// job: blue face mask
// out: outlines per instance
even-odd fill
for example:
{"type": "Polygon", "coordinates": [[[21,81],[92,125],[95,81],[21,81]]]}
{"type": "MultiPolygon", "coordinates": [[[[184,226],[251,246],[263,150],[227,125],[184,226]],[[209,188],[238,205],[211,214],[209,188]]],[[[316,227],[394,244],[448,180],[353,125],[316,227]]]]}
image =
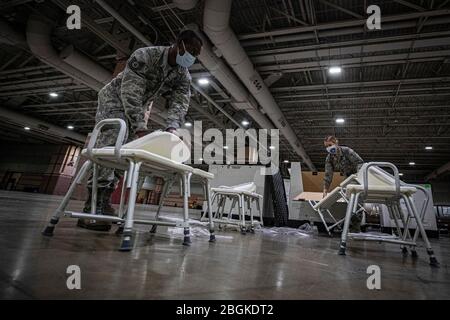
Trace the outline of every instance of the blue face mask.
{"type": "Polygon", "coordinates": [[[184,43],[184,41],[182,41],[183,46],[184,50],[184,54],[182,55],[179,54],[179,49],[176,58],[176,63],[181,66],[187,68],[188,68],[193,65],[196,59],[195,57],[186,50],[184,43]]]}
{"type": "Polygon", "coordinates": [[[326,149],[328,153],[332,154],[336,154],[337,150],[337,149],[336,145],[331,145],[333,146],[328,146],[326,149]]]}

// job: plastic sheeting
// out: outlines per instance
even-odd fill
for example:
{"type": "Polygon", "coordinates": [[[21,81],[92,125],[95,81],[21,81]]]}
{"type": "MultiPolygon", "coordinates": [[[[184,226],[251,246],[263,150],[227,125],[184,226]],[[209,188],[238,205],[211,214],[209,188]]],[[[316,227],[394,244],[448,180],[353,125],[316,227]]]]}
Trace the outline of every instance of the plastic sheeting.
{"type": "Polygon", "coordinates": [[[266,235],[273,237],[285,235],[283,236],[291,236],[300,237],[302,238],[311,236],[312,234],[316,232],[315,230],[310,224],[306,223],[298,228],[280,227],[265,228],[255,229],[255,231],[260,232],[266,235]]]}

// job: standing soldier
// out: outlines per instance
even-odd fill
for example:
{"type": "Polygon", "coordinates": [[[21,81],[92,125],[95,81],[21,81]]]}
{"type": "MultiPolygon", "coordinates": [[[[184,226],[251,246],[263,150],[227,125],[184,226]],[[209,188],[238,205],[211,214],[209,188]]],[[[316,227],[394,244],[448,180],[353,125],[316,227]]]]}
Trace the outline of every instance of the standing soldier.
{"type": "MultiPolygon", "coordinates": [[[[324,182],[323,197],[325,197],[329,191],[332,182],[334,171],[340,171],[340,173],[347,177],[358,172],[364,162],[362,158],[351,148],[344,146],[339,146],[338,139],[334,136],[327,136],[324,141],[324,145],[328,153],[325,162],[325,171],[324,182]]],[[[356,216],[352,216],[352,222],[350,228],[352,232],[360,232],[360,218],[356,216]]]]}
{"type": "MultiPolygon", "coordinates": [[[[184,30],[177,36],[176,43],[169,47],[157,46],[140,48],[131,55],[124,70],[120,73],[109,83],[99,91],[96,118],[96,123],[102,120],[110,118],[120,118],[126,121],[129,131],[128,141],[144,136],[147,132],[146,114],[150,103],[163,94],[168,97],[168,111],[165,130],[174,133],[184,121],[189,106],[190,96],[190,84],[191,78],[188,68],[194,63],[202,48],[202,41],[192,30],[184,30]]],[[[116,215],[111,205],[111,196],[116,187],[121,175],[118,171],[110,168],[99,168],[98,177],[97,208],[97,214],[116,215]]],[[[98,139],[97,148],[115,144],[119,129],[105,127],[98,139]]],[[[111,227],[111,222],[89,219],[79,219],[78,226],[99,231],[108,231],[111,227]]],[[[91,212],[91,197],[92,177],[88,183],[89,197],[85,203],[83,212],[91,212]]]]}

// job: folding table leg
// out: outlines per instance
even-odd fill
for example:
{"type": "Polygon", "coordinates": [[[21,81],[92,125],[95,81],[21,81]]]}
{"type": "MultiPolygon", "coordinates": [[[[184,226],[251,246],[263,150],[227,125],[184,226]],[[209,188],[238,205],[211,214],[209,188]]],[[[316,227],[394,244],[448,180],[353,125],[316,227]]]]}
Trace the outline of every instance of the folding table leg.
{"type": "Polygon", "coordinates": [[[412,196],[403,196],[404,199],[407,206],[407,208],[414,217],[416,221],[417,228],[419,229],[426,246],[427,252],[429,256],[430,265],[433,266],[438,267],[439,263],[434,255],[432,248],[422,222],[421,218],[418,213],[415,205],[412,196]]]}
{"type": "MultiPolygon", "coordinates": [[[[388,206],[388,210],[393,218],[394,222],[395,225],[397,230],[398,236],[401,239],[403,239],[403,234],[400,227],[399,220],[400,219],[399,215],[403,214],[402,213],[398,211],[398,207],[394,204],[392,204],[388,206]]],[[[407,250],[406,246],[402,245],[400,247],[401,249],[403,254],[407,254],[407,250]]]]}
{"type": "Polygon", "coordinates": [[[53,232],[55,227],[58,222],[60,217],[64,212],[77,185],[81,183],[88,173],[92,166],[92,162],[88,159],[83,165],[70,186],[68,191],[55,211],[49,223],[46,227],[42,232],[42,235],[47,236],[53,236],[53,232]]]}
{"type": "Polygon", "coordinates": [[[188,179],[189,181],[188,174],[183,174],[182,180],[183,190],[183,201],[184,223],[184,236],[183,245],[188,246],[189,246],[191,242],[190,238],[189,217],[188,206],[189,186],[188,179]]]}
{"type": "Polygon", "coordinates": [[[134,219],[134,213],[136,201],[138,185],[139,175],[140,168],[143,162],[139,162],[134,165],[134,169],[131,178],[131,186],[128,203],[127,214],[124,227],[122,241],[121,245],[119,249],[121,251],[131,251],[133,247],[132,231],[133,227],[134,219]]]}
{"type": "Polygon", "coordinates": [[[227,219],[230,220],[232,219],[232,212],[235,206],[237,201],[235,197],[233,197],[232,203],[230,207],[230,209],[227,215],[227,219]]]}
{"type": "MultiPolygon", "coordinates": [[[[125,220],[127,215],[128,206],[130,202],[130,197],[129,190],[131,189],[132,179],[134,173],[135,163],[131,161],[130,160],[128,169],[124,174],[124,180],[122,185],[121,204],[119,208],[119,214],[122,214],[121,218],[125,220]],[[127,204],[125,204],[125,201],[126,195],[128,192],[128,197],[127,204]]],[[[122,223],[116,231],[115,234],[118,235],[122,235],[124,230],[124,223],[122,223]]]]}
{"type": "Polygon", "coordinates": [[[263,226],[263,216],[260,203],[261,199],[261,198],[258,197],[256,200],[256,203],[257,209],[259,213],[260,221],[260,225],[263,226]]]}
{"type": "Polygon", "coordinates": [[[351,217],[353,212],[356,195],[353,192],[350,197],[350,199],[347,206],[346,214],[344,222],[343,230],[342,232],[340,246],[338,254],[341,255],[345,255],[346,248],[346,244],[348,233],[350,222],[351,217]]]}
{"type": "MultiPolygon", "coordinates": [[[[155,220],[158,220],[163,203],[165,199],[165,198],[169,192],[173,182],[172,180],[167,180],[169,181],[165,181],[163,187],[160,199],[159,200],[158,208],[155,216],[155,220]]],[[[150,233],[156,233],[157,229],[157,225],[153,225],[150,231],[150,233]]]]}
{"type": "Polygon", "coordinates": [[[215,235],[215,231],[212,213],[211,193],[210,187],[210,183],[208,179],[205,179],[205,183],[204,183],[206,191],[206,197],[208,208],[209,227],[210,231],[210,238],[209,242],[215,242],[216,240],[215,235]]]}
{"type": "Polygon", "coordinates": [[[241,228],[240,226],[241,232],[242,234],[246,234],[245,219],[244,207],[244,203],[243,196],[239,195],[238,198],[239,215],[241,222],[241,228]]]}
{"type": "Polygon", "coordinates": [[[254,233],[254,225],[253,212],[251,208],[251,200],[250,196],[246,196],[247,209],[249,210],[250,216],[250,231],[254,233]]]}

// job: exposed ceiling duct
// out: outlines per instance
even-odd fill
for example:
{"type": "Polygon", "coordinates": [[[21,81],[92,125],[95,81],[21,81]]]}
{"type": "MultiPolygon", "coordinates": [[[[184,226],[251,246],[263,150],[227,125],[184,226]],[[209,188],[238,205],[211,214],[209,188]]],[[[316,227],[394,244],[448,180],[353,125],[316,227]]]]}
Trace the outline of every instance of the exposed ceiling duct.
{"type": "Polygon", "coordinates": [[[185,10],[189,10],[193,9],[196,5],[198,1],[199,0],[173,0],[173,4],[180,9],[185,10]]]}
{"type": "Polygon", "coordinates": [[[26,38],[19,32],[18,32],[12,28],[9,24],[4,21],[0,19],[0,42],[6,44],[23,48],[26,48],[27,46],[26,38]]]}
{"type": "Polygon", "coordinates": [[[435,179],[444,174],[450,171],[450,162],[448,162],[437,169],[433,171],[433,172],[426,176],[425,180],[427,181],[435,179]]]}
{"type": "MultiPolygon", "coordinates": [[[[273,124],[260,112],[257,109],[257,104],[252,97],[235,76],[218,57],[214,55],[208,43],[205,38],[205,44],[199,57],[199,59],[205,66],[222,84],[232,95],[235,100],[233,104],[237,109],[244,109],[262,128],[274,128],[273,124]]],[[[148,46],[154,45],[148,40],[117,12],[104,1],[100,0],[95,0],[98,4],[110,14],[126,28],[130,32],[148,46]]],[[[195,6],[197,1],[193,0],[194,1],[181,1],[177,4],[184,3],[179,7],[182,9],[195,6]]],[[[195,25],[192,25],[193,30],[198,29],[195,25]]]]}
{"type": "Polygon", "coordinates": [[[143,43],[147,46],[153,46],[153,45],[144,35],[125,19],[115,10],[104,1],[102,0],[93,0],[112,16],[129,31],[134,35],[143,43]]]}
{"type": "Polygon", "coordinates": [[[229,26],[229,19],[231,10],[232,0],[206,0],[203,20],[204,30],[213,43],[220,51],[223,55],[225,59],[258,102],[268,116],[285,137],[292,147],[295,152],[301,157],[310,170],[316,171],[315,167],[296,135],[281,111],[272,95],[259,74],[255,69],[253,65],[236,36],[229,26]]]}
{"type": "Polygon", "coordinates": [[[18,113],[5,108],[0,108],[0,121],[4,121],[18,126],[20,128],[28,127],[33,131],[37,131],[46,135],[53,137],[61,137],[61,140],[67,143],[71,143],[79,145],[84,145],[87,137],[83,135],[70,130],[68,130],[41,120],[18,113]]]}
{"type": "Polygon", "coordinates": [[[202,38],[203,44],[201,52],[198,58],[209,72],[216,78],[231,95],[234,100],[231,104],[237,109],[245,110],[262,128],[270,129],[275,128],[268,118],[257,109],[258,105],[254,98],[250,94],[246,88],[242,85],[240,81],[224,62],[214,54],[208,40],[200,33],[196,25],[189,25],[188,28],[196,32],[202,38]]]}
{"type": "Polygon", "coordinates": [[[52,46],[50,37],[51,27],[39,17],[33,14],[28,20],[26,33],[28,45],[33,54],[42,61],[47,64],[50,65],[61,72],[71,77],[97,91],[103,87],[103,84],[99,81],[95,79],[76,68],[63,61],[60,57],[58,52],[52,46]]]}
{"type": "Polygon", "coordinates": [[[69,45],[62,50],[59,56],[63,61],[95,79],[103,84],[106,84],[110,82],[112,78],[112,73],[82,53],[76,50],[73,45],[69,45]]]}

